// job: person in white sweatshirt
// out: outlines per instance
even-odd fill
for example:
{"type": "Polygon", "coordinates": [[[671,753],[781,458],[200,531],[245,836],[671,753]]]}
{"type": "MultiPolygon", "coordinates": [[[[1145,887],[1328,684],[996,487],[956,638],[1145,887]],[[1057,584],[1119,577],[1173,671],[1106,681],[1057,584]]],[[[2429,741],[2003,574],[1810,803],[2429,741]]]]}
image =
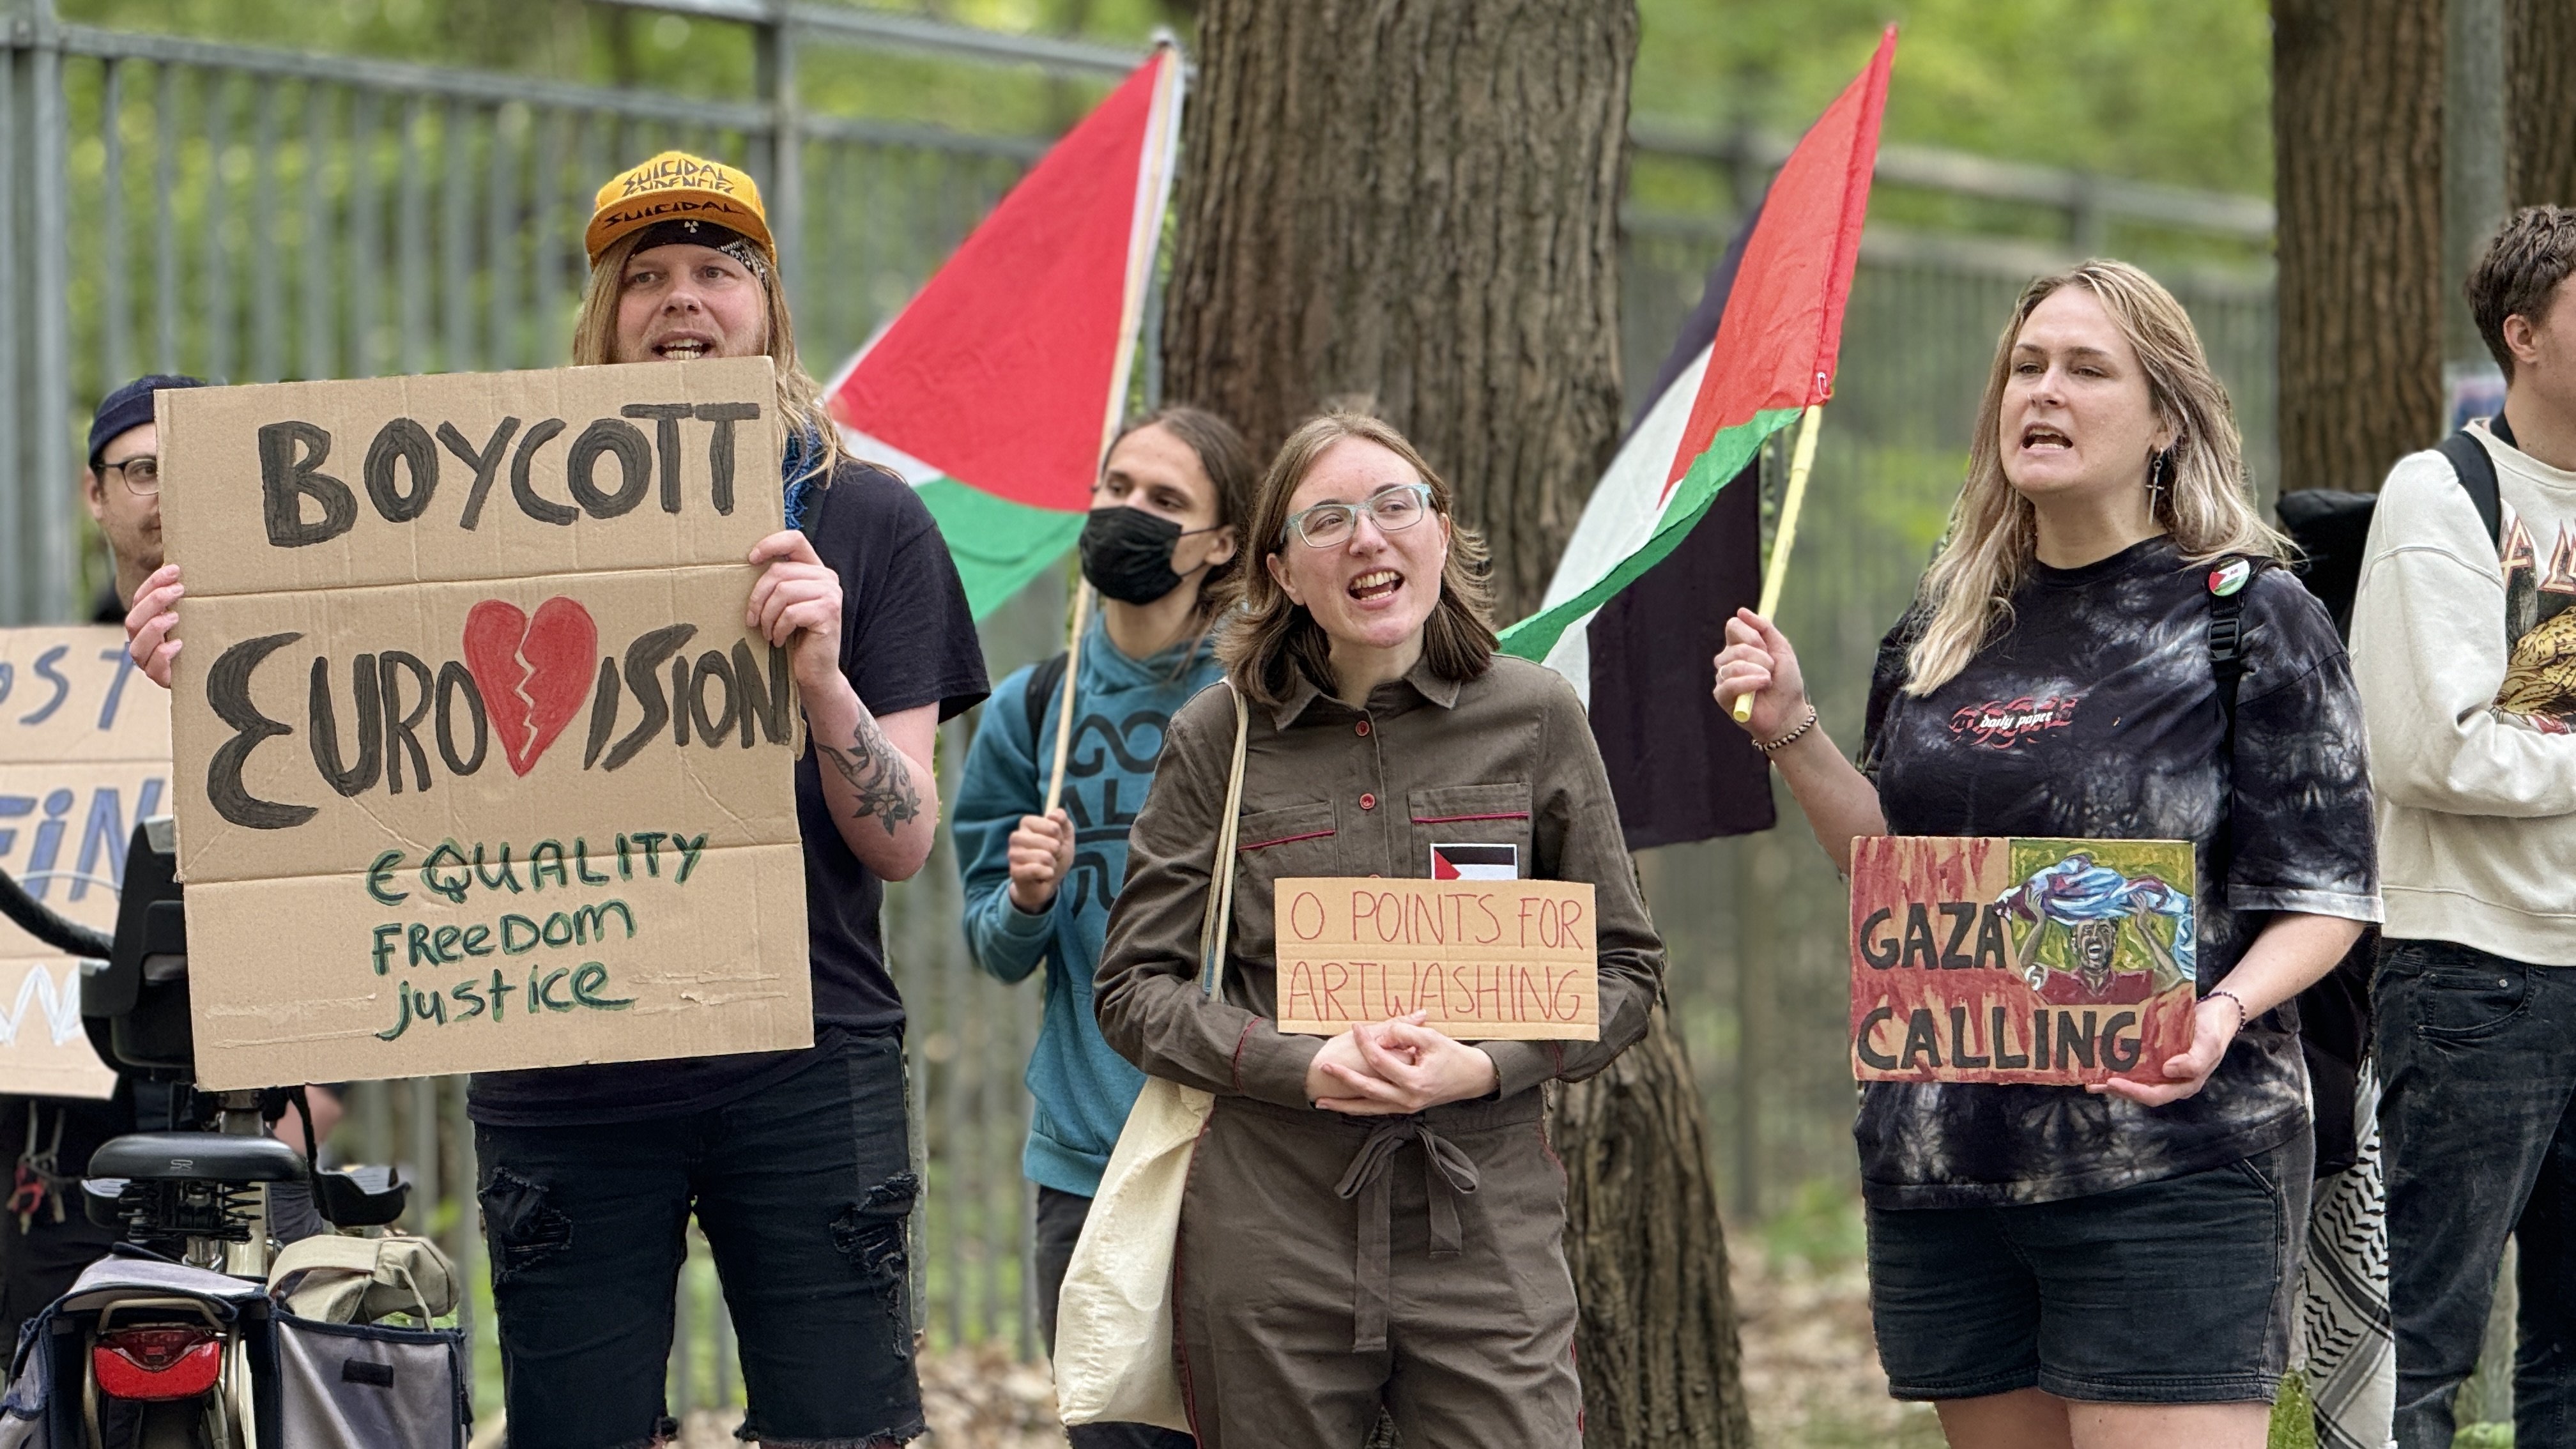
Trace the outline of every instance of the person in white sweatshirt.
{"type": "Polygon", "coordinates": [[[2475,1366],[2506,1235],[2519,1238],[2520,1331],[2515,1380],[2516,1444],[2576,1445],[2576,256],[2576,209],[2540,205],[2518,212],[2497,234],[2466,287],[2481,332],[2508,382],[2503,410],[2468,429],[2493,460],[2502,508],[2494,535],[2441,452],[2418,452],[2397,462],[2380,493],[2356,595],[2350,651],[2364,709],[2377,812],[2386,925],[2373,988],[2397,1355],[2396,1434],[2401,1449],[2451,1445],[2455,1394],[2475,1366]]]}

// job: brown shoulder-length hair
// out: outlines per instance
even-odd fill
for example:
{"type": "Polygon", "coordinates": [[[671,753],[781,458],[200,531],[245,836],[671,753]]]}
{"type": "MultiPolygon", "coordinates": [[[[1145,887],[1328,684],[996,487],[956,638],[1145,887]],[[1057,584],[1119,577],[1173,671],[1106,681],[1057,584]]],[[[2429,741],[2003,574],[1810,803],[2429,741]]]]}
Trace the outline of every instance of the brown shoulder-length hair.
{"type": "MultiPolygon", "coordinates": [[[[800,363],[784,287],[774,255],[763,251],[766,267],[755,275],[764,287],[769,341],[767,352],[774,364],[778,419],[784,436],[798,434],[819,438],[822,446],[806,454],[804,476],[826,482],[846,454],[839,431],[822,403],[822,388],[800,363]]],[[[572,362],[583,367],[614,362],[618,304],[624,265],[654,229],[646,228],[612,242],[593,267],[573,330],[572,362]]]]}
{"type": "Polygon", "coordinates": [[[1450,523],[1450,535],[1437,604],[1424,624],[1423,658],[1435,674],[1458,682],[1479,677],[1489,668],[1498,642],[1491,622],[1487,548],[1482,535],[1456,518],[1454,490],[1397,430],[1374,417],[1335,411],[1309,420],[1288,437],[1265,475],[1242,551],[1240,605],[1229,615],[1219,639],[1219,655],[1233,684],[1251,702],[1272,707],[1284,702],[1294,686],[1293,669],[1328,692],[1334,684],[1329,638],[1306,608],[1293,602],[1270,572],[1268,559],[1286,546],[1291,499],[1323,453],[1336,442],[1355,437],[1395,452],[1430,490],[1432,510],[1450,523]]]}
{"type": "Polygon", "coordinates": [[[1234,425],[1214,412],[1188,405],[1170,405],[1126,423],[1111,446],[1148,426],[1161,426],[1192,450],[1211,484],[1214,496],[1216,527],[1232,527],[1237,533],[1237,546],[1232,558],[1210,568],[1201,582],[1196,615],[1204,622],[1236,599],[1249,543],[1245,529],[1260,481],[1260,470],[1248,442],[1234,425]]]}

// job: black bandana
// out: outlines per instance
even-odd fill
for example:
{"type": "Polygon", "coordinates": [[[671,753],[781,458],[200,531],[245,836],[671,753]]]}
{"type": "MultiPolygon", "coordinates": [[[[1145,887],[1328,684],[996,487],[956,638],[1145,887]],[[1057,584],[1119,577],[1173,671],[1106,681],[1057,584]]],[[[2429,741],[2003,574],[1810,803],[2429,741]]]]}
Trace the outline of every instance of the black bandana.
{"type": "Polygon", "coordinates": [[[642,232],[630,256],[663,245],[684,244],[708,247],[733,259],[758,277],[767,278],[769,264],[761,248],[751,240],[730,229],[714,223],[695,220],[669,220],[657,223],[642,232]]]}

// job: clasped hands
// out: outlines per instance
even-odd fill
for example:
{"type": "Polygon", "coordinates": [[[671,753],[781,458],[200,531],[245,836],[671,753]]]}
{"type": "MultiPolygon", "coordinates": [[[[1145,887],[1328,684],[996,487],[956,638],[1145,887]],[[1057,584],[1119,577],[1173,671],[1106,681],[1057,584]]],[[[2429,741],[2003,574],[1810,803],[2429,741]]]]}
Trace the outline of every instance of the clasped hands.
{"type": "Polygon", "coordinates": [[[1358,1025],[1326,1041],[1308,1067],[1305,1083],[1306,1096],[1319,1108],[1355,1116],[1406,1115],[1448,1103],[1485,1096],[1495,1090],[1499,1082],[1497,1067],[1489,1054],[1426,1025],[1427,1013],[1418,1011],[1379,1023],[1358,1025]]]}

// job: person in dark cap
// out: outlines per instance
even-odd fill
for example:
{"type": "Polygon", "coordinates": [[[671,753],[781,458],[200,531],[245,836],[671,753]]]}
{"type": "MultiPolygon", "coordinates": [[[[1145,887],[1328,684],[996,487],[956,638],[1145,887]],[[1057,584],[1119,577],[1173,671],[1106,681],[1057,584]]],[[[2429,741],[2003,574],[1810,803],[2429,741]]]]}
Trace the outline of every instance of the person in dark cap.
{"type": "MultiPolygon", "coordinates": [[[[93,1150],[111,1137],[138,1129],[133,1082],[121,1078],[110,1100],[0,1095],[0,1160],[11,1165],[10,1197],[0,1215],[0,1342],[15,1343],[18,1325],[68,1289],[80,1271],[117,1241],[116,1231],[89,1223],[77,1197],[77,1183],[93,1150]]],[[[135,379],[107,395],[93,416],[80,484],[84,501],[111,550],[115,576],[97,602],[93,622],[120,623],[135,589],[162,563],[154,395],[158,389],[206,385],[194,376],[154,375],[135,379]]]]}
{"type": "Polygon", "coordinates": [[[102,592],[93,622],[121,624],[140,584],[163,564],[159,503],[159,465],[154,395],[161,390],[208,386],[203,379],[179,374],[153,374],[138,378],[109,393],[98,406],[89,431],[86,464],[79,480],[85,504],[109,547],[114,561],[112,592],[102,592]]]}
{"type": "MultiPolygon", "coordinates": [[[[117,1231],[88,1222],[76,1186],[94,1150],[113,1136],[170,1126],[166,1089],[146,1089],[140,1110],[136,1083],[122,1077],[108,1100],[0,1095],[0,1161],[10,1165],[9,1197],[0,1215],[0,1345],[15,1344],[19,1324],[69,1289],[78,1274],[119,1240],[117,1231]]],[[[155,395],[160,390],[209,386],[192,375],[158,374],[136,378],[106,395],[93,416],[80,484],[84,500],[111,552],[114,578],[97,600],[93,622],[121,623],[136,592],[163,565],[155,395]]],[[[309,1090],[316,1141],[327,1138],[342,1113],[338,1090],[317,1085],[309,1090]]],[[[288,1238],[326,1229],[307,1203],[280,1220],[288,1238]]],[[[305,1136],[292,1105],[276,1134],[300,1149],[305,1136]]]]}

